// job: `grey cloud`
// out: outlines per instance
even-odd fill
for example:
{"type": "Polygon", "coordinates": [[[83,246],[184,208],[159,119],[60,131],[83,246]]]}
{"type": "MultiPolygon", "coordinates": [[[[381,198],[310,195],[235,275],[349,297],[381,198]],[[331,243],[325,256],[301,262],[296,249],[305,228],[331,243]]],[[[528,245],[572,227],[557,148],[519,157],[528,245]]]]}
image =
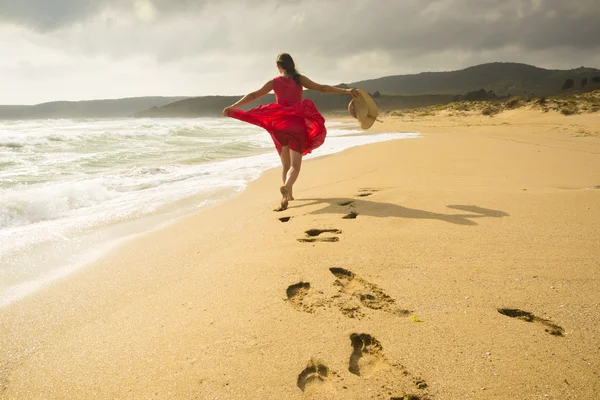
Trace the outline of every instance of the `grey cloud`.
{"type": "MultiPolygon", "coordinates": [[[[24,25],[43,32],[53,31],[77,22],[84,22],[99,12],[109,9],[131,14],[135,12],[136,4],[139,0],[0,0],[0,22],[24,25]]],[[[251,0],[148,0],[158,12],[158,18],[167,18],[192,12],[196,12],[209,5],[218,5],[226,8],[232,4],[251,4],[251,0]]],[[[285,4],[288,0],[277,0],[275,5],[285,4]]]]}
{"type": "Polygon", "coordinates": [[[348,23],[329,30],[321,28],[336,10],[329,10],[328,15],[312,15],[309,20],[318,22],[306,27],[306,31],[319,31],[319,43],[325,43],[327,50],[342,54],[357,49],[378,48],[403,51],[409,54],[453,49],[491,50],[507,46],[517,46],[527,49],[543,49],[561,46],[571,46],[590,49],[597,48],[600,35],[600,11],[593,0],[572,2],[558,1],[540,1],[538,7],[533,7],[533,1],[455,1],[405,2],[371,2],[377,5],[366,15],[357,9],[345,11],[348,23]],[[438,15],[435,11],[436,7],[442,8],[438,15]]]}
{"type": "Polygon", "coordinates": [[[22,0],[18,1],[0,0],[0,19],[47,32],[41,40],[50,45],[76,53],[107,54],[118,59],[142,54],[151,55],[160,62],[172,62],[214,53],[233,53],[256,57],[285,50],[323,59],[355,55],[374,50],[386,53],[398,60],[413,58],[433,59],[436,54],[452,52],[472,53],[499,52],[511,47],[523,52],[543,52],[550,58],[553,49],[579,49],[583,55],[597,51],[600,45],[597,39],[600,35],[600,8],[594,0],[288,0],[150,0],[157,12],[156,20],[150,23],[135,20],[135,0],[22,0]],[[117,10],[117,18],[130,18],[133,23],[119,25],[118,21],[85,28],[86,35],[56,29],[77,22],[84,24],[103,10],[117,10]]]}
{"type": "Polygon", "coordinates": [[[54,0],[50,1],[46,0],[0,0],[0,21],[29,26],[35,29],[43,31],[49,31],[87,17],[105,6],[105,2],[101,1],[85,0],[54,0]]]}
{"type": "Polygon", "coordinates": [[[594,6],[595,0],[564,1],[554,0],[525,1],[521,0],[481,0],[477,1],[455,0],[425,1],[375,1],[290,1],[276,9],[271,17],[246,26],[229,26],[227,30],[234,34],[240,30],[244,31],[240,42],[255,49],[271,49],[285,45],[303,52],[325,56],[339,56],[377,49],[409,55],[449,50],[474,51],[494,50],[509,46],[535,50],[542,50],[564,46],[586,49],[597,49],[600,35],[600,10],[594,6]]]}
{"type": "Polygon", "coordinates": [[[256,89],[276,73],[274,59],[278,52],[287,51],[295,57],[302,72],[321,83],[350,82],[393,74],[457,69],[485,62],[500,61],[523,62],[548,68],[574,68],[582,65],[600,67],[600,8],[597,0],[191,0],[0,0],[0,51],[11,56],[3,59],[0,77],[15,88],[5,90],[13,98],[17,92],[24,98],[52,99],[66,90],[72,98],[142,94],[236,94],[256,89]],[[152,7],[139,7],[142,1],[151,1],[152,7]]]}

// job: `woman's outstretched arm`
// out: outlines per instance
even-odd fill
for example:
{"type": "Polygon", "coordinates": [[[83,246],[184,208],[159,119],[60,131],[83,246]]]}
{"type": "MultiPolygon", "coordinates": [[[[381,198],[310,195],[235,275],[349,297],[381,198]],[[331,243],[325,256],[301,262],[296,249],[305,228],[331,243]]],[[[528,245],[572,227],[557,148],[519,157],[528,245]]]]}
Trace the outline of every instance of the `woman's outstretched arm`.
{"type": "Polygon", "coordinates": [[[273,81],[271,80],[265,84],[262,88],[255,91],[247,94],[241,99],[235,103],[230,106],[226,107],[223,111],[223,115],[226,116],[230,110],[240,107],[251,102],[256,99],[260,98],[270,92],[273,88],[273,81]]]}
{"type": "Polygon", "coordinates": [[[346,94],[354,96],[352,97],[356,97],[359,95],[358,90],[354,88],[344,89],[328,85],[324,85],[316,83],[312,81],[304,75],[300,75],[300,82],[302,86],[308,89],[328,94],[346,94]]]}

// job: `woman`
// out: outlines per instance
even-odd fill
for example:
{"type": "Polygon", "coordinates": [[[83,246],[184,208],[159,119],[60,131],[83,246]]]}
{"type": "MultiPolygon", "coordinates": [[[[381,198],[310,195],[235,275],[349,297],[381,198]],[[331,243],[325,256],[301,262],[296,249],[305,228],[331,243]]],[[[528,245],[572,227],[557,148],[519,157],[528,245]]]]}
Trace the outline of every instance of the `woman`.
{"type": "Polygon", "coordinates": [[[323,118],[312,101],[302,99],[303,88],[330,94],[347,94],[356,97],[360,94],[356,89],[343,89],[327,85],[317,84],[298,72],[291,56],[286,53],[280,53],[277,58],[276,62],[280,75],[266,83],[262,88],[246,95],[237,102],[223,110],[223,115],[238,119],[261,127],[267,130],[270,134],[281,159],[283,184],[279,189],[282,195],[281,206],[278,210],[285,210],[288,206],[288,202],[294,199],[292,194],[293,186],[297,179],[300,171],[302,157],[320,146],[325,141],[326,131],[323,118]],[[263,96],[272,90],[275,92],[276,103],[258,107],[248,111],[244,111],[237,108],[263,96]]]}

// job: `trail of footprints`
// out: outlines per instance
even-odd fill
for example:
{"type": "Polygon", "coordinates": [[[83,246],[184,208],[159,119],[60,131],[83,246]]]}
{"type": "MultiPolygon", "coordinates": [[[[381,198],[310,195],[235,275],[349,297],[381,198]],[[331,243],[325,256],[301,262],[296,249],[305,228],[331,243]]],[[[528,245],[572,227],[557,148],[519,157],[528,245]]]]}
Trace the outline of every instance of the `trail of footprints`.
{"type": "MultiPolygon", "coordinates": [[[[345,316],[352,318],[364,318],[361,306],[374,310],[380,310],[401,316],[408,315],[409,311],[398,307],[394,299],[376,285],[343,268],[330,268],[330,272],[337,278],[334,282],[340,293],[327,300],[321,291],[314,290],[309,282],[301,282],[287,287],[287,298],[291,305],[301,311],[312,313],[318,308],[336,305],[345,316]]],[[[385,357],[382,344],[372,335],[364,333],[354,333],[350,335],[351,352],[348,363],[348,371],[355,375],[372,381],[377,384],[377,398],[393,400],[424,400],[431,399],[428,389],[428,384],[422,379],[413,375],[401,364],[392,363],[385,357]],[[405,393],[406,387],[414,393],[405,393]],[[399,389],[404,392],[400,394],[396,393],[399,389]]],[[[335,392],[335,386],[341,386],[342,377],[321,361],[312,358],[305,369],[298,376],[297,385],[309,398],[327,398],[335,392]]],[[[525,321],[542,325],[550,335],[563,336],[564,332],[563,328],[549,320],[538,317],[529,312],[517,309],[501,308],[497,310],[500,314],[525,321]]],[[[371,382],[370,387],[375,386],[371,382]]]]}
{"type": "MultiPolygon", "coordinates": [[[[326,297],[323,292],[313,289],[309,282],[300,282],[289,286],[286,291],[288,303],[299,311],[314,313],[320,308],[336,307],[348,318],[362,319],[366,316],[364,308],[385,312],[398,316],[408,316],[411,312],[398,306],[395,299],[390,296],[381,288],[346,269],[340,268],[329,268],[336,279],[333,284],[338,288],[338,293],[330,298],[326,297]]],[[[383,352],[383,347],[379,341],[369,334],[363,333],[353,333],[350,337],[352,350],[348,364],[348,372],[366,379],[372,379],[381,384],[378,397],[393,400],[426,400],[431,398],[427,390],[428,386],[425,381],[414,376],[401,365],[389,362],[383,352]],[[400,384],[402,388],[410,387],[419,392],[397,394],[394,388],[400,384]]],[[[311,359],[304,370],[298,376],[297,385],[306,395],[327,398],[335,392],[334,383],[344,379],[334,371],[332,371],[321,360],[311,359]]],[[[518,309],[498,308],[500,314],[527,322],[542,325],[547,333],[554,336],[564,336],[564,329],[550,320],[538,317],[529,312],[518,309]]],[[[305,231],[305,237],[297,240],[303,243],[328,242],[339,242],[340,229],[312,229],[305,231]]],[[[359,190],[358,197],[367,197],[373,195],[378,189],[364,188],[359,190]]],[[[350,200],[337,204],[343,207],[355,208],[355,201],[350,200]]],[[[359,213],[352,210],[342,219],[356,219],[359,213]]],[[[292,217],[278,218],[282,222],[288,222],[292,217]]]]}
{"type": "MultiPolygon", "coordinates": [[[[358,197],[367,197],[379,191],[379,189],[367,188],[359,189],[358,197]]],[[[353,210],[346,215],[341,218],[346,219],[356,219],[359,214],[353,210]]],[[[338,205],[344,207],[348,206],[353,208],[355,205],[355,201],[350,200],[339,203],[338,205]]],[[[305,242],[326,241],[338,241],[336,240],[322,240],[299,239],[299,241],[305,242]]],[[[283,223],[289,222],[292,217],[280,217],[279,220],[283,223]]],[[[323,230],[323,231],[313,236],[317,236],[321,233],[327,232],[329,230],[323,230]]],[[[336,233],[342,233],[340,232],[333,232],[336,233]]],[[[318,231],[316,230],[310,230],[313,231],[318,231]]],[[[305,233],[309,234],[308,231],[305,233]]]]}
{"type": "MultiPolygon", "coordinates": [[[[299,282],[288,287],[286,293],[289,304],[297,310],[308,313],[314,313],[318,308],[337,307],[345,317],[360,319],[365,316],[363,308],[390,313],[399,316],[408,316],[409,311],[398,307],[395,300],[376,285],[343,268],[329,268],[335,279],[334,284],[338,289],[338,293],[330,298],[326,297],[322,291],[315,290],[309,282],[299,282]]],[[[414,378],[403,366],[390,363],[383,354],[383,348],[379,341],[369,334],[354,334],[350,336],[352,350],[348,364],[349,372],[360,377],[377,380],[381,385],[380,393],[385,396],[392,396],[389,400],[417,400],[430,398],[425,390],[428,386],[423,380],[414,378]],[[394,393],[394,386],[398,384],[400,376],[412,382],[403,382],[403,387],[413,387],[422,392],[418,395],[394,393]]],[[[335,393],[334,383],[344,379],[320,360],[311,359],[304,370],[297,377],[297,387],[309,397],[328,398],[335,393]]],[[[312,229],[305,231],[305,237],[298,239],[300,243],[337,242],[342,231],[338,229],[312,229]]],[[[379,190],[366,188],[359,190],[358,197],[368,197],[379,190]]],[[[340,206],[354,208],[355,201],[350,200],[337,204],[340,206]]],[[[356,219],[359,213],[352,210],[342,219],[356,219]]],[[[289,222],[291,217],[278,218],[282,222],[289,222]]]]}
{"type": "MultiPolygon", "coordinates": [[[[328,234],[338,235],[343,233],[338,229],[311,229],[304,232],[306,237],[297,239],[299,242],[304,243],[329,242],[339,242],[339,236],[332,236],[328,234]],[[327,234],[327,236],[320,237],[321,234],[327,234]]],[[[358,196],[361,197],[365,197],[370,195],[377,191],[377,189],[360,189],[358,196]]],[[[353,210],[342,218],[344,219],[357,219],[358,213],[353,210]]],[[[347,206],[354,207],[354,201],[350,200],[338,204],[343,207],[347,206]]],[[[288,222],[291,217],[278,218],[282,222],[288,222]]]]}
{"type": "MultiPolygon", "coordinates": [[[[395,300],[376,285],[343,268],[329,268],[336,279],[333,284],[338,288],[338,294],[326,299],[323,293],[312,288],[309,282],[300,282],[289,286],[286,291],[289,303],[299,311],[313,313],[319,308],[337,306],[342,314],[350,318],[361,318],[365,316],[362,307],[378,311],[382,311],[401,316],[409,315],[409,311],[398,307],[395,300]]],[[[380,386],[378,393],[386,398],[399,399],[425,400],[430,398],[426,390],[428,386],[422,379],[416,378],[401,365],[388,362],[383,352],[383,347],[377,339],[369,334],[361,333],[354,333],[349,337],[352,350],[348,363],[348,372],[363,378],[373,380],[380,386]],[[397,394],[397,388],[411,388],[420,394],[397,394]]],[[[339,375],[331,371],[322,361],[311,359],[306,368],[298,375],[297,386],[309,397],[325,398],[335,391],[334,386],[340,386],[338,381],[343,380],[339,375]]]]}

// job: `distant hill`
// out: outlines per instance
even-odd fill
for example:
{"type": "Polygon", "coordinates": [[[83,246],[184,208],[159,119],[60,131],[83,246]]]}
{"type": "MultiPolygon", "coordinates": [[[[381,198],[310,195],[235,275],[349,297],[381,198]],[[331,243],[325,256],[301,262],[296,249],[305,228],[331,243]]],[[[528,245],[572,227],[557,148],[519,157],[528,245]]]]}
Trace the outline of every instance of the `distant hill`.
{"type": "Polygon", "coordinates": [[[133,98],[81,101],[74,102],[64,101],[51,102],[28,106],[0,106],[0,119],[40,119],[63,118],[107,118],[132,117],[138,112],[153,107],[161,106],[185,99],[187,97],[139,97],[133,98]]]}
{"type": "MultiPolygon", "coordinates": [[[[243,96],[239,95],[237,96],[207,96],[190,98],[173,103],[160,107],[154,107],[136,114],[137,117],[212,117],[219,116],[224,108],[239,100],[243,96]]],[[[313,100],[319,109],[324,112],[347,108],[350,98],[348,95],[326,95],[321,93],[310,91],[304,91],[304,98],[313,100]]],[[[246,109],[256,107],[262,104],[268,104],[276,101],[273,94],[269,94],[241,108],[246,109]]]]}
{"type": "Polygon", "coordinates": [[[573,79],[576,87],[580,86],[582,79],[586,78],[590,81],[595,76],[600,76],[600,70],[592,68],[580,68],[569,70],[549,70],[519,63],[501,63],[497,62],[479,65],[456,71],[446,72],[426,72],[418,74],[390,76],[351,83],[350,86],[357,87],[372,92],[378,91],[382,94],[413,95],[438,94],[462,94],[483,89],[495,92],[498,96],[513,95],[534,94],[538,96],[543,96],[559,94],[563,85],[567,79],[573,79]]]}
{"type": "MultiPolygon", "coordinates": [[[[242,96],[205,96],[201,97],[195,97],[181,100],[162,106],[156,106],[146,110],[141,111],[135,114],[136,117],[211,117],[220,115],[223,109],[240,99],[242,96]]],[[[273,95],[268,95],[251,104],[255,106],[259,104],[266,104],[273,100],[273,95]]]]}
{"type": "MultiPolygon", "coordinates": [[[[591,68],[581,68],[570,70],[548,70],[524,64],[510,63],[490,63],[450,72],[430,72],[418,74],[391,76],[370,80],[338,85],[345,87],[351,86],[361,88],[373,94],[381,110],[406,109],[442,104],[464,99],[471,100],[496,99],[500,101],[511,95],[542,96],[565,94],[564,85],[568,79],[572,80],[572,85],[566,92],[582,89],[581,85],[582,79],[587,79],[586,89],[592,90],[598,86],[600,78],[600,70],[591,68]]],[[[218,116],[223,108],[238,100],[242,96],[206,96],[187,99],[160,107],[156,107],[136,114],[139,117],[171,117],[218,116]]],[[[314,101],[319,109],[324,112],[345,110],[349,101],[348,96],[333,96],[305,90],[305,97],[314,101]]],[[[275,97],[270,94],[244,107],[246,109],[273,102],[275,97]]]]}
{"type": "MultiPolygon", "coordinates": [[[[135,117],[220,117],[223,108],[232,104],[241,98],[241,96],[207,96],[187,99],[160,107],[155,107],[151,109],[137,113],[135,117]]],[[[405,109],[421,107],[439,104],[446,104],[451,102],[455,99],[455,95],[428,95],[412,96],[382,95],[375,98],[381,110],[389,109],[405,109]]],[[[304,91],[304,98],[313,100],[320,112],[346,111],[351,98],[347,95],[330,95],[309,91],[304,91]]],[[[275,101],[274,95],[269,94],[241,108],[250,109],[262,104],[267,104],[275,101]]]]}
{"type": "MultiPolygon", "coordinates": [[[[373,94],[381,110],[406,109],[448,103],[460,100],[504,100],[508,95],[529,97],[536,96],[549,96],[598,89],[600,85],[600,70],[592,68],[580,68],[569,70],[549,70],[519,63],[489,63],[449,72],[429,72],[417,74],[391,76],[351,83],[347,86],[362,88],[373,94]]],[[[0,119],[66,118],[165,117],[212,117],[219,116],[223,108],[240,99],[241,95],[236,96],[207,96],[190,98],[182,97],[150,97],[72,102],[57,102],[45,103],[33,106],[0,106],[0,119]]],[[[312,99],[322,112],[346,110],[350,96],[338,95],[327,95],[311,91],[305,91],[305,98],[312,99]]],[[[270,94],[244,107],[246,109],[273,102],[275,97],[270,94]]]]}

